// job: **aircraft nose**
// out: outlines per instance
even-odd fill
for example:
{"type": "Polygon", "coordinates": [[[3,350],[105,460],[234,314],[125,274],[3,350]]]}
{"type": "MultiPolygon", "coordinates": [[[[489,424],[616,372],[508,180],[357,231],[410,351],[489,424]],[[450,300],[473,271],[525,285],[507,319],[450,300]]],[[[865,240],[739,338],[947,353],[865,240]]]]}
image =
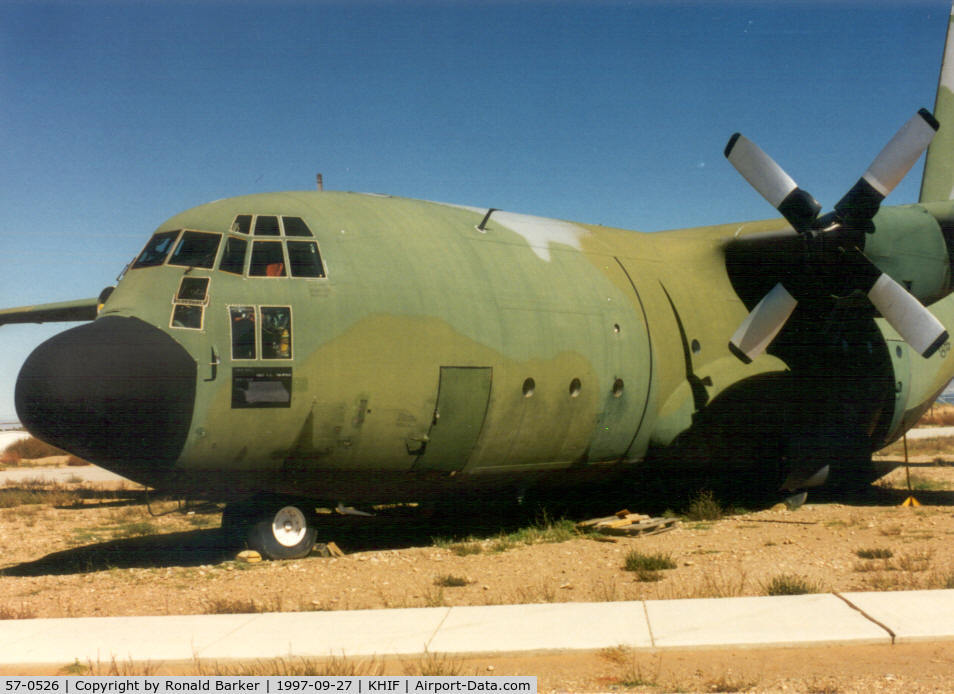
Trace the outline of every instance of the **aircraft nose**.
{"type": "Polygon", "coordinates": [[[15,402],[19,419],[31,433],[49,443],[141,482],[173,465],[182,450],[192,418],[195,394],[196,364],[188,352],[166,333],[136,318],[108,316],[58,334],[35,349],[21,368],[16,385],[15,402]]]}

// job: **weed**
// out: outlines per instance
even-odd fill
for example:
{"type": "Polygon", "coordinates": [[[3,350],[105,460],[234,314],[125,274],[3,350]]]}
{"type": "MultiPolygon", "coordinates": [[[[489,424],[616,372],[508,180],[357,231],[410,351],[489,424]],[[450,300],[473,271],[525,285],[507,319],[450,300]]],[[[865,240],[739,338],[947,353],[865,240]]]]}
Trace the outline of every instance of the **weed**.
{"type": "Polygon", "coordinates": [[[644,571],[653,572],[670,569],[675,569],[677,565],[670,555],[662,553],[644,554],[636,550],[632,550],[626,556],[624,562],[624,569],[628,571],[639,572],[644,571]]]}
{"type": "Polygon", "coordinates": [[[492,551],[504,551],[519,545],[528,545],[546,543],[555,543],[564,542],[576,538],[579,534],[573,521],[564,519],[553,521],[544,512],[540,520],[532,525],[510,533],[499,535],[492,547],[492,551]]]}
{"type": "Polygon", "coordinates": [[[766,594],[772,596],[795,595],[818,593],[823,591],[819,584],[801,576],[794,574],[781,574],[773,578],[762,586],[766,594]]]}
{"type": "Polygon", "coordinates": [[[449,574],[439,576],[435,579],[434,584],[441,587],[461,587],[469,585],[470,581],[466,578],[449,574]]]}
{"type": "Polygon", "coordinates": [[[895,559],[894,564],[898,570],[908,572],[920,572],[925,571],[930,567],[933,554],[932,550],[919,550],[900,555],[895,559]]]}
{"type": "Polygon", "coordinates": [[[34,437],[28,437],[14,442],[7,446],[3,452],[7,455],[18,460],[28,459],[33,460],[53,456],[68,455],[67,452],[46,443],[34,437]]]}
{"type": "Polygon", "coordinates": [[[66,668],[77,671],[81,674],[92,676],[120,676],[124,677],[139,676],[150,676],[155,675],[159,668],[159,664],[154,664],[148,661],[144,662],[137,662],[130,659],[126,661],[118,661],[116,656],[112,656],[109,663],[103,663],[99,658],[95,662],[89,659],[85,666],[76,661],[66,668]]]}
{"type": "Polygon", "coordinates": [[[81,497],[78,492],[70,490],[57,486],[52,486],[46,489],[36,488],[30,485],[0,489],[0,508],[12,508],[25,505],[40,504],[48,504],[56,506],[63,506],[75,504],[81,502],[81,497]]]}
{"type": "Polygon", "coordinates": [[[271,612],[282,612],[282,602],[280,598],[275,598],[266,603],[261,603],[253,599],[216,598],[207,602],[204,612],[206,614],[253,614],[271,612]]]}
{"type": "Polygon", "coordinates": [[[0,620],[8,620],[31,619],[35,618],[36,614],[34,610],[23,605],[19,607],[0,606],[0,620]]]}
{"type": "Polygon", "coordinates": [[[884,570],[888,568],[886,561],[866,560],[867,561],[857,562],[854,565],[854,571],[864,573],[884,570]]]}
{"type": "Polygon", "coordinates": [[[912,473],[910,476],[910,485],[912,490],[917,491],[939,491],[946,490],[948,485],[943,482],[931,479],[922,475],[912,473]]]}
{"type": "Polygon", "coordinates": [[[449,548],[456,556],[465,556],[479,554],[483,552],[483,546],[481,542],[477,541],[470,541],[468,542],[455,543],[449,546],[449,548]]]}
{"type": "Polygon", "coordinates": [[[423,599],[426,607],[441,607],[446,605],[444,590],[443,586],[438,586],[436,590],[428,589],[424,591],[423,599]]]}
{"type": "Polygon", "coordinates": [[[943,403],[934,403],[922,416],[918,423],[919,426],[954,426],[954,405],[943,403]]]}
{"type": "Polygon", "coordinates": [[[877,591],[882,591],[905,590],[915,588],[915,582],[912,578],[912,575],[899,572],[888,571],[886,572],[877,573],[866,579],[866,582],[871,589],[877,591]]]}
{"type": "Polygon", "coordinates": [[[705,691],[718,692],[739,692],[748,691],[756,687],[759,681],[758,678],[751,680],[741,676],[735,676],[729,671],[716,678],[714,678],[705,683],[705,691]]]}
{"type": "Polygon", "coordinates": [[[748,594],[748,581],[746,572],[740,567],[737,575],[727,575],[720,569],[705,572],[697,585],[687,590],[684,594],[680,594],[673,597],[706,598],[715,598],[736,597],[748,594]]]}
{"type": "Polygon", "coordinates": [[[712,528],[712,523],[704,522],[699,522],[691,525],[685,526],[687,530],[708,530],[712,528]]]}
{"type": "Polygon", "coordinates": [[[895,524],[894,525],[886,526],[879,529],[879,533],[883,536],[897,536],[901,535],[902,531],[902,526],[895,524]]]}
{"type": "Polygon", "coordinates": [[[933,589],[954,589],[954,573],[949,572],[947,573],[933,573],[927,580],[927,587],[933,589]]]}
{"type": "Polygon", "coordinates": [[[662,580],[664,576],[661,571],[657,571],[644,569],[637,569],[635,572],[635,577],[638,582],[657,582],[662,580]]]}
{"type": "Polygon", "coordinates": [[[116,526],[113,532],[114,538],[123,538],[152,535],[159,533],[158,529],[153,523],[146,521],[139,521],[116,526]]]}
{"type": "Polygon", "coordinates": [[[487,550],[494,552],[503,552],[521,545],[564,542],[580,536],[573,521],[564,519],[553,521],[544,510],[540,519],[530,526],[508,533],[501,533],[489,543],[472,536],[457,542],[444,538],[432,538],[433,545],[450,551],[459,556],[479,554],[487,550]]]}
{"type": "Polygon", "coordinates": [[[424,654],[416,661],[403,663],[405,674],[411,676],[427,677],[432,676],[459,676],[464,663],[462,660],[448,654],[433,654],[425,650],[424,654]]]}
{"type": "Polygon", "coordinates": [[[222,664],[215,661],[206,662],[193,658],[193,669],[196,674],[207,676],[269,676],[292,677],[323,676],[328,677],[381,676],[384,672],[384,663],[372,658],[368,661],[333,656],[329,658],[285,657],[256,661],[252,663],[222,664]]]}
{"type": "Polygon", "coordinates": [[[207,515],[192,514],[186,516],[186,522],[190,525],[197,528],[203,528],[215,526],[219,525],[219,520],[217,518],[207,515]]]}
{"type": "Polygon", "coordinates": [[[702,490],[691,500],[686,512],[686,516],[689,520],[698,521],[713,521],[722,519],[725,514],[725,511],[722,506],[714,497],[713,493],[708,490],[702,490]]]}
{"type": "Polygon", "coordinates": [[[95,526],[88,528],[76,528],[72,530],[73,536],[69,541],[73,544],[83,544],[152,535],[159,533],[158,526],[148,521],[138,521],[112,525],[95,526]]]}
{"type": "Polygon", "coordinates": [[[864,559],[890,559],[893,555],[893,550],[886,548],[869,548],[867,549],[860,549],[854,551],[857,557],[864,559]]]}

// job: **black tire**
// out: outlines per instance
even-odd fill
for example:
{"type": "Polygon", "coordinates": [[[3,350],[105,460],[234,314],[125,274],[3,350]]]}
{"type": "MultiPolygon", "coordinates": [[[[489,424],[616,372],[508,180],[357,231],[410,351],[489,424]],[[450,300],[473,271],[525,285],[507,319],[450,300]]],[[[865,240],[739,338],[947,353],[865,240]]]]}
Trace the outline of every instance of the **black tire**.
{"type": "Polygon", "coordinates": [[[247,532],[247,543],[249,548],[258,552],[264,558],[276,560],[303,558],[308,555],[314,547],[317,534],[317,530],[307,512],[301,507],[293,503],[283,504],[279,503],[248,525],[247,532]]]}

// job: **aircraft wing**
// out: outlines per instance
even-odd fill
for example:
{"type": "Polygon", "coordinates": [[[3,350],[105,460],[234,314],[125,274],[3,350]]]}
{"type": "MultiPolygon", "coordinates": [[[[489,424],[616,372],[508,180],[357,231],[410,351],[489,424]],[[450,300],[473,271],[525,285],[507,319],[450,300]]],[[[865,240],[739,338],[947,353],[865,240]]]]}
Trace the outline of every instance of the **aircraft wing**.
{"type": "Polygon", "coordinates": [[[100,302],[97,297],[85,299],[20,307],[0,310],[0,325],[18,323],[36,323],[57,322],[90,321],[96,318],[100,302]]]}

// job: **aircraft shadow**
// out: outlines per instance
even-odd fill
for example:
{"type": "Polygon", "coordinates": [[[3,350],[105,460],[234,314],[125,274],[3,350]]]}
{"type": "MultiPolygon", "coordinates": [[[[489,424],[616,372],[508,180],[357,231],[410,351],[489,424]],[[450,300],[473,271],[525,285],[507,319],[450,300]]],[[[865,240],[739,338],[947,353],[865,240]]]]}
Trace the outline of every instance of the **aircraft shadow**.
{"type": "Polygon", "coordinates": [[[218,563],[235,557],[236,550],[233,543],[231,547],[224,535],[218,528],[214,528],[112,540],[55,552],[35,560],[8,567],[0,571],[0,575],[27,577],[54,575],[65,575],[107,570],[111,568],[150,568],[180,566],[195,566],[218,563]]]}
{"type": "MultiPolygon", "coordinates": [[[[318,542],[334,542],[346,553],[429,546],[437,539],[452,541],[489,538],[558,519],[579,520],[608,515],[623,508],[658,515],[663,513],[656,496],[656,504],[631,489],[625,496],[614,490],[597,486],[575,496],[571,504],[566,497],[535,497],[520,504],[498,498],[469,499],[464,503],[435,508],[394,507],[380,511],[373,517],[329,515],[321,518],[318,542]]],[[[158,568],[199,566],[232,560],[243,547],[217,527],[112,540],[64,550],[0,570],[0,575],[25,577],[78,574],[117,568],[158,568]]],[[[810,492],[808,503],[834,502],[856,506],[898,506],[911,494],[907,491],[871,485],[849,494],[821,489],[810,492]]],[[[954,491],[917,490],[912,493],[922,505],[954,507],[954,491]]],[[[763,500],[725,494],[716,496],[726,508],[757,510],[766,506],[763,500]]],[[[677,511],[685,509],[691,499],[689,491],[684,497],[674,497],[670,488],[669,500],[677,511]]]]}

